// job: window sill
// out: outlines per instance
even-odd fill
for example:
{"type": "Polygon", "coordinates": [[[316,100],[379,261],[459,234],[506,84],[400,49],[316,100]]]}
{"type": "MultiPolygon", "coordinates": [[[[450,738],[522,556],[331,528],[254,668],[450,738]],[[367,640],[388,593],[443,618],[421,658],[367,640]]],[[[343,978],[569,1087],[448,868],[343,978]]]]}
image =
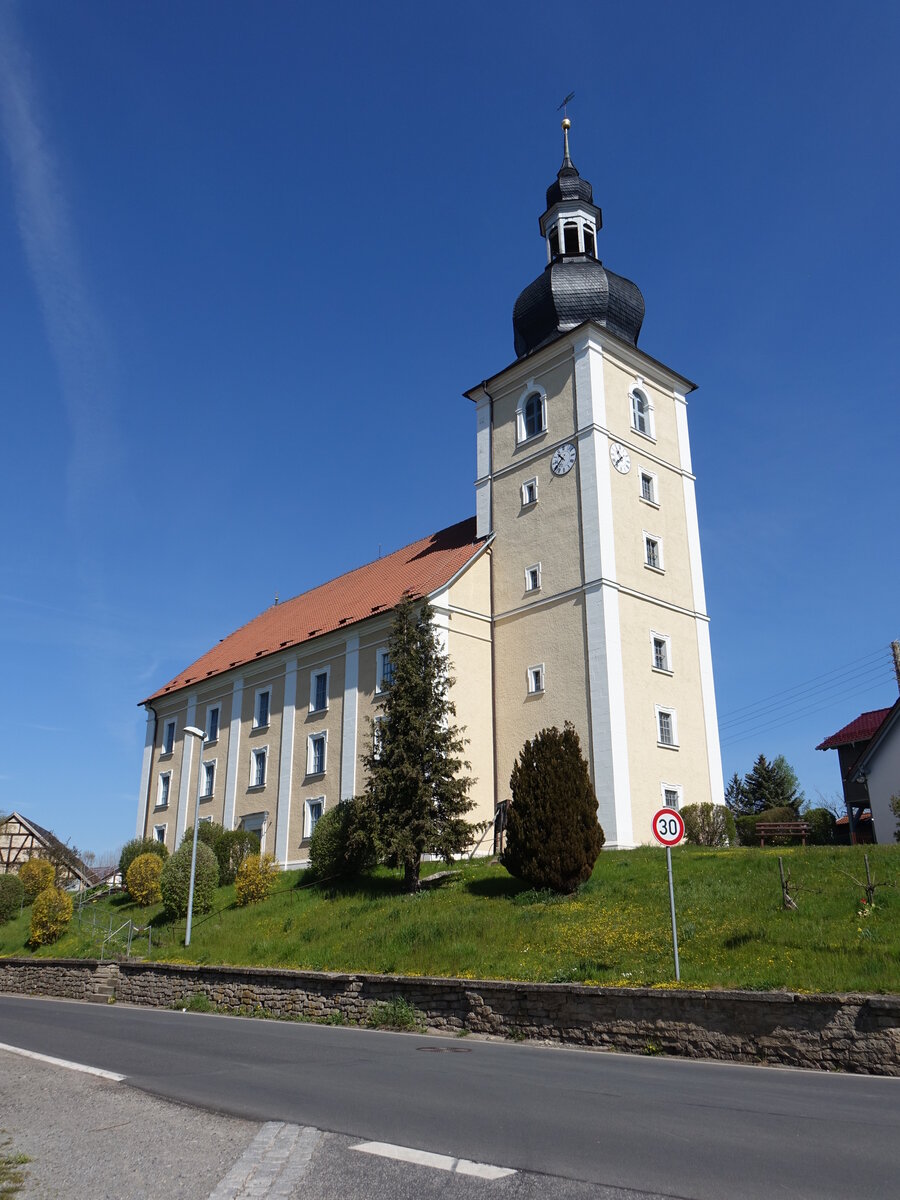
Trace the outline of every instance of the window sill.
{"type": "Polygon", "coordinates": [[[264,725],[260,724],[252,726],[250,733],[254,734],[258,732],[266,732],[269,728],[269,722],[264,725]]]}
{"type": "Polygon", "coordinates": [[[671,677],[674,675],[674,672],[670,669],[653,666],[652,665],[651,670],[655,673],[671,677]]]}
{"type": "Polygon", "coordinates": [[[167,810],[169,806],[168,802],[164,804],[158,804],[154,806],[154,813],[162,812],[167,810]]]}
{"type": "Polygon", "coordinates": [[[215,746],[218,741],[218,737],[213,738],[204,738],[204,747],[215,746]]]}
{"type": "Polygon", "coordinates": [[[657,741],[657,747],[663,749],[676,751],[680,748],[678,744],[670,743],[666,743],[657,741]]]}
{"type": "Polygon", "coordinates": [[[538,699],[544,696],[545,692],[545,689],[540,689],[542,690],[528,692],[526,696],[526,700],[538,699]]]}
{"type": "Polygon", "coordinates": [[[644,563],[644,569],[660,575],[665,575],[665,569],[663,568],[654,566],[648,563],[644,563]]]}
{"type": "Polygon", "coordinates": [[[656,436],[650,433],[644,432],[632,426],[630,431],[639,437],[640,437],[656,445],[657,440],[656,436]]]}
{"type": "Polygon", "coordinates": [[[308,771],[305,776],[305,780],[314,780],[323,778],[326,774],[326,770],[316,772],[314,771],[308,771]]]}
{"type": "Polygon", "coordinates": [[[250,785],[247,790],[249,792],[260,792],[265,789],[266,785],[265,783],[260,784],[250,785]]]}
{"type": "Polygon", "coordinates": [[[170,751],[161,751],[158,757],[158,761],[170,760],[173,756],[174,750],[170,751]]]}
{"type": "Polygon", "coordinates": [[[201,803],[210,801],[214,799],[214,794],[200,795],[199,799],[201,803]]]}
{"type": "Polygon", "coordinates": [[[329,710],[328,704],[325,706],[318,709],[310,707],[308,715],[311,717],[316,716],[316,717],[325,715],[329,710]]]}
{"type": "Polygon", "coordinates": [[[641,502],[653,508],[658,510],[660,507],[660,503],[654,500],[650,500],[642,495],[639,498],[641,502]]]}
{"type": "Polygon", "coordinates": [[[533,596],[540,595],[542,591],[541,587],[526,589],[524,593],[524,597],[529,597],[533,596]]]}

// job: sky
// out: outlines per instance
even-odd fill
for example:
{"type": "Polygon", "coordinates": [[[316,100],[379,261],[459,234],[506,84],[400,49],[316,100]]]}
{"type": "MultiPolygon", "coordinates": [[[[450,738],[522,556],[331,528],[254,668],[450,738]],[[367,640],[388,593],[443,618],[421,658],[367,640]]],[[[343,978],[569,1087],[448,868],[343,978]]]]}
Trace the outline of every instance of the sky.
{"type": "Polygon", "coordinates": [[[546,261],[537,221],[561,158],[558,104],[573,89],[571,153],[604,212],[599,257],[641,286],[647,309],[639,347],[699,383],[689,411],[725,773],[748,771],[758,753],[787,755],[812,801],[840,791],[836,755],[815,752],[815,744],[863,710],[887,706],[898,696],[887,649],[900,630],[896,488],[900,430],[897,381],[900,164],[896,151],[900,6],[887,3],[573,3],[333,4],[120,0],[0,2],[0,810],[18,810],[98,854],[134,836],[144,725],[140,700],[263,608],[474,513],[474,410],[461,393],[513,360],[512,303],[546,261]]]}

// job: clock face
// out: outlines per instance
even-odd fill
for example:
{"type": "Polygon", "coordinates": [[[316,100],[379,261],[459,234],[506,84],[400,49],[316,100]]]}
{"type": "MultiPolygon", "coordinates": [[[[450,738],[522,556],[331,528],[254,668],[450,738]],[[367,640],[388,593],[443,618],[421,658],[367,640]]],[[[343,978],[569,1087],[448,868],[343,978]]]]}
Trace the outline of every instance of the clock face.
{"type": "Polygon", "coordinates": [[[551,469],[554,474],[561,476],[569,472],[573,466],[576,460],[576,446],[570,442],[558,447],[554,453],[551,462],[551,469]]]}
{"type": "Polygon", "coordinates": [[[616,470],[622,474],[627,474],[630,469],[631,463],[630,456],[623,446],[617,442],[613,442],[610,446],[609,452],[611,461],[616,470]]]}

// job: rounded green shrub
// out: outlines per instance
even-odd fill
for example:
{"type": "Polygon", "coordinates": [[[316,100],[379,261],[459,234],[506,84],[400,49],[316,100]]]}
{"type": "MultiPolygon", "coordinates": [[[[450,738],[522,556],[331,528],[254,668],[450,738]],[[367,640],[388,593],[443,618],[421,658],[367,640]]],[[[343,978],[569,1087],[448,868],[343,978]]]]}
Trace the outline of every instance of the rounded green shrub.
{"type": "Polygon", "coordinates": [[[274,857],[270,855],[261,855],[254,853],[246,856],[238,867],[235,883],[235,902],[239,907],[265,900],[268,896],[277,874],[277,867],[274,857]]]}
{"type": "Polygon", "coordinates": [[[147,853],[137,857],[130,865],[126,879],[126,886],[129,896],[139,905],[144,907],[161,902],[160,879],[163,867],[163,860],[158,854],[147,853]]]}
{"type": "Polygon", "coordinates": [[[54,885],[56,872],[53,864],[47,860],[35,857],[28,860],[19,868],[18,877],[23,886],[26,900],[29,904],[34,901],[38,894],[54,885]]]}
{"type": "Polygon", "coordinates": [[[512,798],[507,811],[507,844],[501,861],[508,871],[534,888],[548,888],[561,893],[572,893],[589,878],[606,837],[597,819],[597,801],[576,730],[567,722],[562,732],[554,727],[542,730],[532,741],[526,741],[513,768],[510,783],[512,798]]]}
{"type": "MultiPolygon", "coordinates": [[[[200,820],[197,833],[198,842],[202,842],[207,845],[215,852],[216,843],[225,831],[223,826],[213,821],[204,821],[200,820]]],[[[185,830],[181,844],[192,844],[194,833],[193,825],[185,830]]]]}
{"type": "Polygon", "coordinates": [[[169,853],[166,845],[155,838],[135,838],[125,844],[121,851],[118,868],[123,882],[126,886],[128,870],[133,861],[142,854],[151,853],[158,855],[162,860],[167,859],[169,853]]]}
{"type": "Polygon", "coordinates": [[[723,847],[736,842],[736,831],[734,817],[726,807],[708,802],[687,805],[680,810],[685,824],[685,839],[688,844],[711,847],[723,847]]]}
{"type": "MultiPolygon", "coordinates": [[[[172,917],[183,917],[187,914],[190,880],[192,843],[183,843],[176,852],[165,861],[160,879],[160,888],[165,912],[172,917]]],[[[218,884],[218,864],[214,852],[204,843],[198,840],[194,895],[194,912],[208,912],[212,906],[215,890],[218,884]]]]}
{"type": "Polygon", "coordinates": [[[49,886],[40,892],[34,900],[31,917],[30,930],[30,943],[34,946],[48,944],[56,940],[63,933],[71,918],[73,909],[72,899],[70,895],[60,888],[49,886]]]}
{"type": "Polygon", "coordinates": [[[250,831],[241,829],[223,830],[213,848],[217,858],[219,867],[219,885],[224,886],[234,883],[238,869],[245,858],[251,854],[258,854],[260,842],[258,835],[250,831]]]}
{"type": "Polygon", "coordinates": [[[374,864],[376,856],[373,840],[362,817],[360,802],[356,800],[347,800],[324,812],[313,830],[309,849],[310,865],[317,879],[352,878],[374,864]]]}
{"type": "Polygon", "coordinates": [[[12,919],[20,914],[24,896],[24,886],[17,875],[9,874],[0,875],[0,924],[12,919]]]}
{"type": "Polygon", "coordinates": [[[809,843],[813,845],[831,845],[835,843],[836,837],[836,819],[832,811],[824,807],[815,807],[807,810],[800,814],[800,819],[810,824],[810,832],[808,838],[809,843]]]}

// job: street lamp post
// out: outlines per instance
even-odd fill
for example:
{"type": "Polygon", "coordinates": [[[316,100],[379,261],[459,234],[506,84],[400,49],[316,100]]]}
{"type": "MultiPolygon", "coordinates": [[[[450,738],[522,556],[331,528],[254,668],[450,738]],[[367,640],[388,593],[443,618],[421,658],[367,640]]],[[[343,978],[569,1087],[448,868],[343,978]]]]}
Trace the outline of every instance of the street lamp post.
{"type": "MultiPolygon", "coordinates": [[[[200,789],[198,776],[197,800],[195,807],[195,818],[193,832],[192,852],[185,943],[186,947],[190,945],[195,878],[199,820],[199,797],[200,789]]],[[[202,745],[205,738],[205,732],[199,728],[187,726],[184,730],[185,735],[197,739],[199,748],[200,769],[202,769],[202,745]]]]}

